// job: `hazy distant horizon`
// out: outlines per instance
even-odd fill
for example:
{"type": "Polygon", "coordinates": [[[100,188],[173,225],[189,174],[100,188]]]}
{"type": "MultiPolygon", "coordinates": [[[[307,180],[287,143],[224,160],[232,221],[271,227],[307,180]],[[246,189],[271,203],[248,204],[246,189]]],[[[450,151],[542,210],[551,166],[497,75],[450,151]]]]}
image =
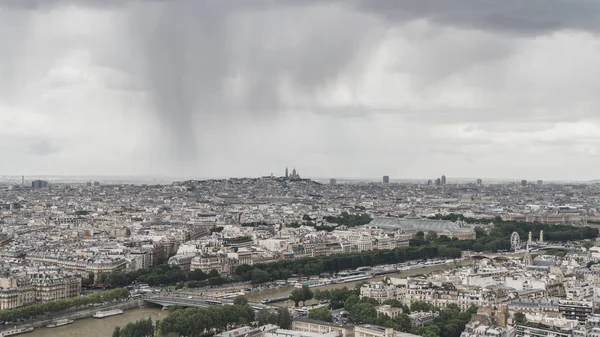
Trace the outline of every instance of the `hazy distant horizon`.
{"type": "MultiPolygon", "coordinates": [[[[174,177],[155,175],[33,175],[24,177],[26,183],[36,179],[60,182],[84,183],[97,181],[101,183],[106,182],[167,183],[192,180],[213,180],[249,178],[249,179],[265,177],[269,175],[257,176],[221,177],[196,177],[190,176],[174,177]]],[[[482,179],[483,184],[517,183],[524,179],[478,178],[462,177],[453,177],[447,176],[447,184],[475,183],[477,179],[482,179]]],[[[301,177],[315,181],[327,183],[333,178],[339,183],[350,182],[382,182],[383,176],[378,178],[372,177],[301,177]]],[[[424,183],[431,179],[434,183],[436,178],[398,178],[390,177],[390,183],[424,183]]],[[[542,181],[545,183],[553,184],[586,183],[592,183],[599,182],[599,180],[584,180],[578,181],[568,180],[542,181]]],[[[21,182],[22,176],[12,175],[0,175],[0,182],[13,182],[17,183],[21,182]]],[[[525,179],[530,183],[536,183],[538,179],[532,180],[525,179]]],[[[274,177],[282,177],[282,175],[277,176],[274,177]]]]}

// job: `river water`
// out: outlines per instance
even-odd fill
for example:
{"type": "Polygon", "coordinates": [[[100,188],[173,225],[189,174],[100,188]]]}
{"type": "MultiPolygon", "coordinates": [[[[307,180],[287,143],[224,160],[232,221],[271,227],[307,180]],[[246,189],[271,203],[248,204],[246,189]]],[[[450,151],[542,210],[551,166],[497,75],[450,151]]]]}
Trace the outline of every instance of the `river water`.
{"type": "Polygon", "coordinates": [[[116,326],[124,327],[127,323],[132,322],[150,317],[154,321],[164,318],[168,315],[168,311],[164,311],[159,308],[149,307],[137,309],[126,310],[124,314],[101,319],[90,318],[78,320],[71,324],[62,327],[54,328],[37,328],[34,331],[22,336],[33,337],[54,337],[58,336],[65,337],[110,337],[116,326]]]}

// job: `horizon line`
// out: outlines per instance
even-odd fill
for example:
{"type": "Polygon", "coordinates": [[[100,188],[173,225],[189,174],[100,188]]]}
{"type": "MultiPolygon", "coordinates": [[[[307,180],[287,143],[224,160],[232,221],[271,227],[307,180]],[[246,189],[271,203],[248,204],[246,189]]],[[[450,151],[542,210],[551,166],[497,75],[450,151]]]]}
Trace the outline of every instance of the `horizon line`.
{"type": "MultiPolygon", "coordinates": [[[[240,179],[247,178],[252,179],[268,177],[281,178],[284,176],[273,175],[249,176],[207,176],[173,175],[173,176],[157,174],[139,175],[102,174],[98,175],[90,174],[68,175],[46,174],[37,174],[33,175],[0,175],[0,181],[9,178],[19,180],[23,178],[31,180],[33,178],[69,178],[86,180],[103,179],[110,180],[110,178],[117,180],[129,179],[134,180],[166,180],[175,181],[198,180],[209,180],[240,179]]],[[[518,182],[525,180],[529,183],[540,180],[544,182],[600,182],[600,179],[586,179],[582,180],[562,179],[530,179],[508,178],[494,178],[458,177],[446,176],[448,181],[465,181],[482,179],[483,183],[487,181],[495,181],[518,182]]],[[[350,180],[365,181],[381,181],[383,177],[339,177],[308,176],[300,178],[315,180],[326,180],[335,179],[338,181],[350,180]]],[[[394,178],[390,177],[390,182],[415,181],[426,181],[430,180],[435,181],[436,178],[394,178]]]]}

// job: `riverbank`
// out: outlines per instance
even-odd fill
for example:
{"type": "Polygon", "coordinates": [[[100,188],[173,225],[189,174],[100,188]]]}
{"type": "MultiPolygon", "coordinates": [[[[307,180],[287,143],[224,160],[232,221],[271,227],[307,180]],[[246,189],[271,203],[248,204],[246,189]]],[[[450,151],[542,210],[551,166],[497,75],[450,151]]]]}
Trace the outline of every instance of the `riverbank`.
{"type": "MultiPolygon", "coordinates": [[[[102,311],[116,309],[121,309],[127,312],[127,310],[138,309],[145,305],[143,300],[129,300],[131,301],[120,302],[99,306],[84,309],[72,312],[58,313],[55,315],[51,315],[41,319],[40,318],[32,319],[28,323],[17,325],[16,328],[26,328],[33,327],[34,329],[45,328],[46,326],[54,321],[61,319],[68,319],[79,320],[91,318],[97,311],[102,311]]],[[[0,334],[4,331],[14,329],[15,325],[5,326],[0,330],[0,334]]],[[[56,330],[64,327],[59,328],[48,329],[54,331],[56,336],[56,330]]],[[[74,325],[76,322],[68,326],[74,325]]]]}
{"type": "Polygon", "coordinates": [[[23,336],[32,337],[53,337],[57,336],[66,337],[78,337],[82,336],[89,337],[110,337],[114,329],[118,326],[122,328],[128,323],[144,319],[150,318],[155,322],[168,316],[169,311],[163,310],[153,307],[145,307],[143,308],[137,308],[125,311],[124,315],[113,316],[101,319],[89,318],[80,319],[69,325],[56,328],[39,328],[23,336]]]}

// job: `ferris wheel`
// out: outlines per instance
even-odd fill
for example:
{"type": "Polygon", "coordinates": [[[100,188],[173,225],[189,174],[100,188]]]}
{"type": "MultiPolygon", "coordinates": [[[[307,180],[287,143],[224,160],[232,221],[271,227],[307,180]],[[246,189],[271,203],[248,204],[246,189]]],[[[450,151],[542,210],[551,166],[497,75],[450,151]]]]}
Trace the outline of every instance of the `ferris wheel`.
{"type": "Polygon", "coordinates": [[[511,243],[511,249],[515,251],[516,252],[520,247],[520,238],[518,233],[517,232],[513,232],[511,235],[510,241],[511,243]]]}

